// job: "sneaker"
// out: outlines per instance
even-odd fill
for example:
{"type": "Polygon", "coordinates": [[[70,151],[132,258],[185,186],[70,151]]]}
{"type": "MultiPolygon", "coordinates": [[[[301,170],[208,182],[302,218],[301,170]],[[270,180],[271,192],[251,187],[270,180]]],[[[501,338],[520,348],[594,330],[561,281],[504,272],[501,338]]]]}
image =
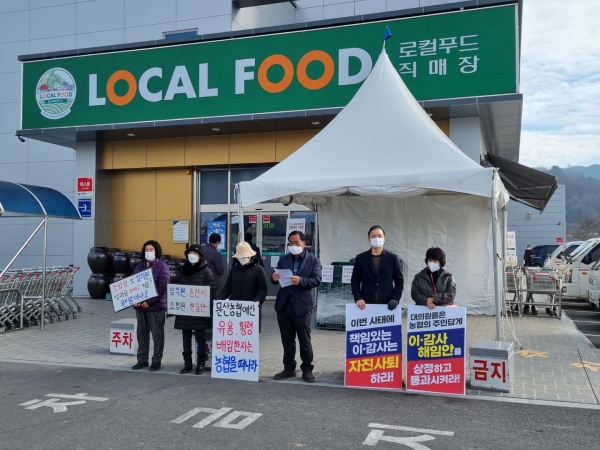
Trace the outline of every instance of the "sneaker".
{"type": "Polygon", "coordinates": [[[312,372],[313,371],[307,371],[302,373],[302,379],[308,383],[314,383],[315,381],[315,377],[312,372]]]}
{"type": "Polygon", "coordinates": [[[152,372],[157,371],[160,369],[161,365],[160,361],[159,363],[157,363],[153,362],[148,370],[152,372]]]}
{"type": "Polygon", "coordinates": [[[147,362],[139,362],[133,366],[132,367],[131,369],[134,370],[138,370],[142,368],[148,367],[149,365],[149,363],[147,362]]]}
{"type": "Polygon", "coordinates": [[[274,375],[274,379],[279,380],[296,377],[297,373],[295,369],[293,370],[284,369],[284,370],[274,375]]]}

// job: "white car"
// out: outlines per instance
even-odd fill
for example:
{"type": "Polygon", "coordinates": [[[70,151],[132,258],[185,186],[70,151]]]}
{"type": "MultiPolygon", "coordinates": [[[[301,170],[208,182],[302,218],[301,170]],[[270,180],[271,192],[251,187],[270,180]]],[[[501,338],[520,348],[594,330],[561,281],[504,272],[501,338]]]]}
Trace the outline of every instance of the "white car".
{"type": "Polygon", "coordinates": [[[563,281],[563,295],[567,297],[572,297],[588,300],[588,276],[592,267],[596,261],[600,260],[600,238],[588,240],[581,245],[570,255],[566,259],[566,264],[561,265],[558,272],[563,281]]]}
{"type": "Polygon", "coordinates": [[[561,245],[547,258],[544,264],[544,267],[549,267],[555,270],[557,270],[564,262],[565,257],[570,255],[586,241],[573,241],[561,245]]]}
{"type": "Polygon", "coordinates": [[[589,288],[587,291],[590,304],[596,307],[600,307],[600,292],[599,283],[600,265],[600,261],[599,261],[591,268],[589,276],[589,288]]]}

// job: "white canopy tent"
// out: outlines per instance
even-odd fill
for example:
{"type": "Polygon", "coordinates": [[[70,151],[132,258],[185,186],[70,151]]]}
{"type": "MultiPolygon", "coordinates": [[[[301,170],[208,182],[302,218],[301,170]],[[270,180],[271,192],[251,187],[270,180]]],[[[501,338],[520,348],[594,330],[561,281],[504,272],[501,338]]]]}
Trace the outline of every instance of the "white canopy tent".
{"type": "Polygon", "coordinates": [[[369,76],[347,106],[332,122],[310,141],[282,162],[254,180],[240,183],[238,187],[240,209],[263,201],[290,196],[298,203],[317,206],[320,250],[322,263],[349,259],[368,248],[367,229],[376,223],[386,228],[387,238],[386,247],[398,254],[405,264],[404,303],[410,300],[410,284],[415,274],[423,268],[426,249],[432,246],[440,246],[446,251],[448,258],[447,268],[454,273],[458,284],[457,303],[467,307],[471,314],[491,314],[495,312],[494,300],[501,297],[500,268],[496,257],[501,235],[495,233],[497,222],[496,208],[504,208],[509,198],[495,169],[482,167],[464,154],[431,119],[414,98],[393,66],[384,49],[369,76]]]}

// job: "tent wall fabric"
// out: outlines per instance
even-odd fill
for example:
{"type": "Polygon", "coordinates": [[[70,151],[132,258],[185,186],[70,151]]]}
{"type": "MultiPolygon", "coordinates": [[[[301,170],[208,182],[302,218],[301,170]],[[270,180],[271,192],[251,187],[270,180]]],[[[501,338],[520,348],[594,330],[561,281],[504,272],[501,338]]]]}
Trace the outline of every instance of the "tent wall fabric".
{"type": "Polygon", "coordinates": [[[447,254],[447,268],[455,277],[457,284],[456,304],[467,307],[469,314],[494,314],[494,276],[493,271],[491,217],[489,200],[475,196],[453,194],[449,195],[427,195],[402,199],[394,199],[379,197],[351,197],[345,196],[328,198],[325,204],[316,206],[319,217],[320,257],[323,264],[339,261],[346,261],[369,248],[367,232],[374,223],[382,226],[386,233],[385,248],[397,254],[403,260],[404,266],[405,287],[401,302],[404,306],[414,304],[410,295],[410,286],[415,275],[426,266],[424,261],[426,250],[433,246],[442,248],[447,254]]]}

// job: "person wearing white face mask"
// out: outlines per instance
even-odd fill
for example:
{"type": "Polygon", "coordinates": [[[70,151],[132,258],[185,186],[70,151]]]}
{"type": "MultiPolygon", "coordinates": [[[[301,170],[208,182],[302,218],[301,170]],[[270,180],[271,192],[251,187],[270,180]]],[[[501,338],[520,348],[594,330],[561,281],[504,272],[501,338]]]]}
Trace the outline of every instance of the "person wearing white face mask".
{"type": "MultiPolygon", "coordinates": [[[[197,364],[195,374],[203,374],[207,357],[206,350],[206,330],[212,328],[212,322],[211,317],[204,317],[177,315],[175,319],[174,329],[182,330],[184,367],[179,373],[184,374],[189,372],[193,369],[192,351],[192,331],[194,331],[197,348],[197,364]]],[[[212,313],[212,301],[215,297],[214,278],[213,274],[206,259],[203,255],[200,245],[193,244],[184,252],[187,260],[180,270],[178,283],[185,285],[189,285],[210,287],[210,297],[211,303],[210,310],[212,313]]]]}
{"type": "Polygon", "coordinates": [[[148,367],[150,334],[152,334],[154,346],[154,353],[152,357],[152,364],[148,370],[153,371],[160,370],[164,346],[164,338],[165,312],[167,308],[167,285],[170,280],[170,273],[168,265],[159,259],[162,255],[162,249],[158,241],[150,240],[143,245],[141,254],[144,256],[141,262],[134,268],[133,275],[151,268],[157,295],[144,301],[134,304],[133,307],[136,311],[138,350],[137,355],[138,363],[131,368],[137,370],[148,367]]]}
{"type": "Polygon", "coordinates": [[[368,230],[368,240],[371,246],[369,250],[356,256],[351,281],[352,292],[357,306],[364,311],[367,304],[387,304],[389,310],[394,310],[398,305],[403,292],[404,280],[398,256],[390,251],[384,249],[385,239],[385,232],[381,226],[375,225],[368,230]]]}
{"type": "Polygon", "coordinates": [[[427,266],[420,272],[414,278],[411,289],[411,296],[417,305],[426,306],[433,310],[436,306],[453,306],[456,293],[456,284],[452,274],[444,269],[446,262],[446,256],[443,250],[437,247],[433,247],[427,250],[425,260],[427,266]]]}
{"type": "Polygon", "coordinates": [[[257,302],[260,306],[265,301],[267,293],[267,282],[265,273],[263,267],[257,263],[253,257],[257,254],[247,242],[241,242],[236,247],[235,260],[232,266],[223,289],[219,292],[218,299],[222,300],[230,298],[233,300],[250,301],[257,302]]]}

